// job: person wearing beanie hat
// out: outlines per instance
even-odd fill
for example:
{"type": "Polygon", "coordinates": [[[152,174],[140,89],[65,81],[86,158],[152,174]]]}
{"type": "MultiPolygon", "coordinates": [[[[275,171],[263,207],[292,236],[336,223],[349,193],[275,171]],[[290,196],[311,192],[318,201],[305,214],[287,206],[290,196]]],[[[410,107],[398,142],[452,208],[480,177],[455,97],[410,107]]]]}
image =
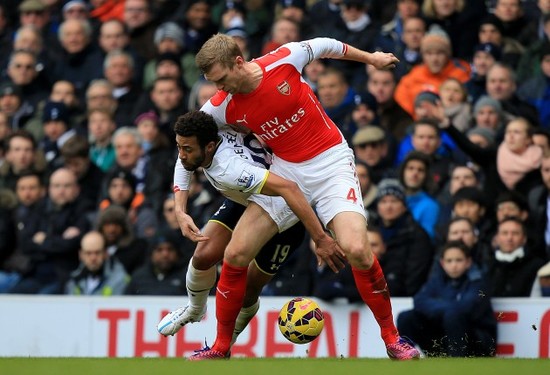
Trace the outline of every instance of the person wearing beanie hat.
{"type": "Polygon", "coordinates": [[[154,42],[157,47],[162,43],[170,41],[176,44],[179,48],[184,49],[184,33],[181,27],[177,23],[173,22],[165,22],[157,27],[155,31],[154,38],[154,42]]]}
{"type": "Polygon", "coordinates": [[[477,126],[466,131],[466,135],[470,140],[472,142],[483,148],[494,147],[495,145],[495,132],[493,129],[484,127],[477,126]]]}
{"type": "Polygon", "coordinates": [[[131,222],[132,218],[128,215],[128,211],[123,207],[116,205],[111,205],[106,208],[98,212],[96,223],[97,231],[101,233],[105,239],[106,247],[109,251],[110,256],[118,259],[123,265],[127,273],[130,274],[139,267],[146,262],[149,244],[146,239],[135,237],[135,226],[131,222]]]}
{"type": "Polygon", "coordinates": [[[112,205],[118,205],[126,209],[135,233],[139,238],[151,238],[155,233],[158,223],[155,212],[149,205],[144,194],[136,191],[137,185],[137,179],[130,171],[117,167],[106,176],[106,189],[107,193],[106,198],[101,201],[99,205],[100,211],[112,205]]]}
{"type": "Polygon", "coordinates": [[[470,103],[475,103],[481,95],[486,95],[486,78],[489,68],[496,62],[501,60],[502,56],[502,52],[500,46],[492,42],[484,42],[476,45],[473,52],[474,52],[472,62],[472,69],[473,73],[471,79],[465,84],[469,97],[470,103]]]}
{"type": "Polygon", "coordinates": [[[151,249],[148,261],[132,273],[131,280],[126,289],[125,294],[130,295],[166,295],[179,296],[187,294],[185,283],[186,273],[186,265],[189,260],[188,255],[185,259],[180,250],[179,238],[164,232],[160,232],[152,238],[151,245],[151,249]]]}
{"type": "Polygon", "coordinates": [[[375,97],[371,93],[367,92],[363,92],[354,96],[355,107],[353,109],[351,115],[351,121],[353,121],[355,128],[360,129],[369,125],[378,125],[379,121],[377,111],[378,105],[375,97]]]}
{"type": "Polygon", "coordinates": [[[380,260],[387,282],[393,296],[413,296],[421,287],[427,278],[433,258],[434,251],[429,236],[413,217],[407,208],[405,189],[397,179],[389,178],[381,181],[378,185],[378,189],[376,205],[376,213],[369,224],[379,227],[386,247],[386,252],[380,260]]]}
{"type": "Polygon", "coordinates": [[[396,198],[405,204],[406,202],[406,197],[405,190],[401,183],[396,179],[392,179],[388,178],[380,181],[378,185],[378,189],[377,200],[381,200],[384,196],[390,195],[396,198]]]}
{"type": "Polygon", "coordinates": [[[426,101],[432,104],[432,105],[436,105],[441,99],[437,92],[427,90],[421,92],[416,95],[414,102],[414,106],[416,107],[420,107],[422,103],[426,101]]]}
{"type": "Polygon", "coordinates": [[[44,135],[41,144],[47,162],[48,162],[51,167],[57,163],[60,156],[60,150],[66,141],[76,135],[76,129],[71,129],[68,110],[65,104],[62,102],[47,101],[43,109],[42,119],[44,135]]]}
{"type": "Polygon", "coordinates": [[[417,95],[424,91],[438,92],[440,86],[447,78],[454,78],[463,84],[470,79],[471,71],[470,65],[466,61],[452,58],[451,49],[451,45],[448,37],[442,29],[432,27],[428,33],[422,38],[421,45],[422,63],[414,66],[399,82],[396,88],[394,96],[397,103],[412,116],[414,116],[414,102],[417,95]]]}
{"type": "Polygon", "coordinates": [[[500,131],[504,120],[502,106],[500,102],[486,95],[482,95],[475,103],[473,110],[474,118],[476,127],[480,127],[492,129],[494,132],[500,131]]]}

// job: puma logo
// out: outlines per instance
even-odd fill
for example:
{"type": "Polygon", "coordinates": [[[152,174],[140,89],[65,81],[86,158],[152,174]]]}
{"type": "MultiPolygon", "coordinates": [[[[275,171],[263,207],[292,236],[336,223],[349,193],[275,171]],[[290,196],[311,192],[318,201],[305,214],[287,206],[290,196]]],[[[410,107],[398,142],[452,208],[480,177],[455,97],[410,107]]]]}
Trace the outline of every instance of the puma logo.
{"type": "Polygon", "coordinates": [[[243,118],[241,119],[237,119],[236,122],[238,124],[243,123],[248,125],[248,123],[246,119],[247,114],[244,114],[243,118]]]}
{"type": "Polygon", "coordinates": [[[227,294],[228,295],[230,291],[229,290],[225,291],[221,291],[218,287],[216,289],[218,293],[222,295],[225,299],[229,299],[228,298],[227,294]]]}

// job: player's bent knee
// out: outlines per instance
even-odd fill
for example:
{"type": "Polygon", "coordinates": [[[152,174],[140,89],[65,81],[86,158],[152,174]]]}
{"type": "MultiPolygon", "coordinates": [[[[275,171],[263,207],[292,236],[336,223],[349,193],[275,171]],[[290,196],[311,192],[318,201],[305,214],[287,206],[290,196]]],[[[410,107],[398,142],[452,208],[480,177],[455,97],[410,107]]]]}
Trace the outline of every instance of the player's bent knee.
{"type": "Polygon", "coordinates": [[[208,269],[213,266],[219,262],[223,259],[223,247],[219,248],[209,245],[204,242],[200,242],[197,246],[195,251],[193,255],[193,265],[196,269],[203,270],[208,269]]]}
{"type": "Polygon", "coordinates": [[[374,259],[373,255],[369,247],[356,246],[352,246],[347,248],[346,255],[347,259],[350,264],[355,267],[362,269],[367,269],[371,267],[373,263],[374,259]]]}

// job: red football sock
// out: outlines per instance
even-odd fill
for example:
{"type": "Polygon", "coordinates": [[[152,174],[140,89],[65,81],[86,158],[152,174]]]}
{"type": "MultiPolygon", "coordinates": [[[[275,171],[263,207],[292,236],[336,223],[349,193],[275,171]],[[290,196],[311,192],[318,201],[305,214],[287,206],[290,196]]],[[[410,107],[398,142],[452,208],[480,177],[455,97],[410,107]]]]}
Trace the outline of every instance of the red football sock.
{"type": "Polygon", "coordinates": [[[368,305],[380,327],[382,338],[386,345],[391,344],[396,342],[398,338],[398,332],[393,320],[392,310],[390,296],[385,278],[382,270],[376,257],[374,257],[374,262],[371,268],[367,270],[359,269],[352,267],[355,283],[361,296],[363,301],[368,305]]]}
{"type": "Polygon", "coordinates": [[[232,337],[237,316],[242,306],[246,289],[247,271],[248,267],[238,267],[232,266],[224,262],[216,291],[216,308],[217,330],[217,337],[212,349],[227,353],[229,350],[232,337]]]}

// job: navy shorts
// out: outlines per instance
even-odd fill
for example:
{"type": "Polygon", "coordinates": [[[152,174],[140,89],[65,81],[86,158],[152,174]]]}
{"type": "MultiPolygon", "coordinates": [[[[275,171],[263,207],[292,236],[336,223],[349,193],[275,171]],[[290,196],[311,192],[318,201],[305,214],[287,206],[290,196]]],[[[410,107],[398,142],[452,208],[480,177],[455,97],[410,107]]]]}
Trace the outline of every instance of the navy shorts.
{"type": "MultiPolygon", "coordinates": [[[[275,275],[279,268],[302,243],[305,235],[305,228],[301,222],[299,222],[283,232],[276,234],[260,251],[255,258],[254,261],[259,269],[263,272],[269,275],[275,275]]],[[[211,217],[209,221],[213,221],[218,223],[233,231],[237,223],[244,211],[245,207],[230,200],[226,199],[215,213],[211,217]]]]}

